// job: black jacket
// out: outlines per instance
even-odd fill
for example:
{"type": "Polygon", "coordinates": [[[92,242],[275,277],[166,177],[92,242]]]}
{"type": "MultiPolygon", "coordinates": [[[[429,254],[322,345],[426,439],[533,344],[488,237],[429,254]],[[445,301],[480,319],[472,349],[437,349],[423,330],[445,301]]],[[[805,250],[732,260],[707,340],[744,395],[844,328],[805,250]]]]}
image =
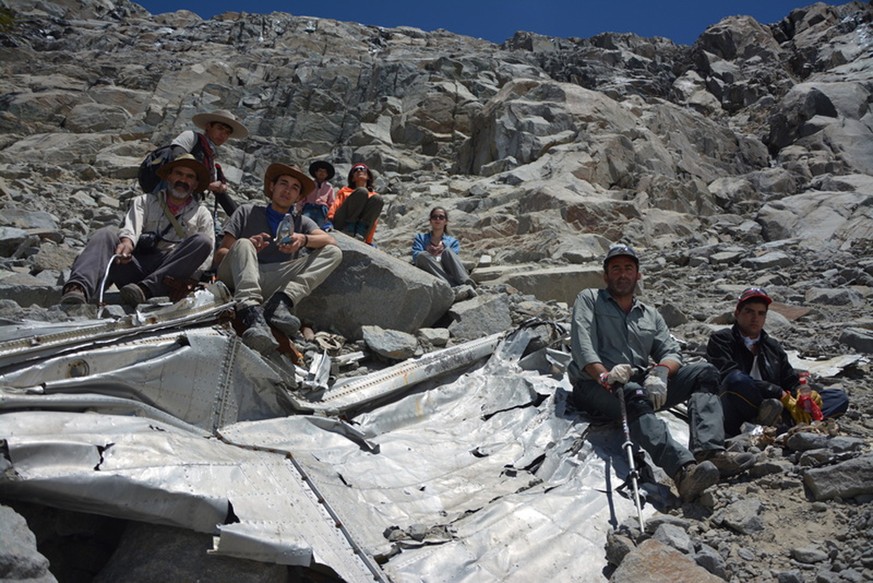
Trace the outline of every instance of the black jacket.
{"type": "MultiPolygon", "coordinates": [[[[759,342],[758,363],[762,379],[770,386],[759,388],[769,396],[780,398],[783,389],[793,392],[799,383],[799,377],[789,362],[787,354],[776,341],[769,337],[766,331],[762,330],[759,342]]],[[[736,324],[729,329],[725,329],[712,333],[707,346],[707,360],[719,370],[720,378],[722,382],[728,374],[734,371],[750,374],[755,355],[746,348],[738,328],[736,324]]]]}

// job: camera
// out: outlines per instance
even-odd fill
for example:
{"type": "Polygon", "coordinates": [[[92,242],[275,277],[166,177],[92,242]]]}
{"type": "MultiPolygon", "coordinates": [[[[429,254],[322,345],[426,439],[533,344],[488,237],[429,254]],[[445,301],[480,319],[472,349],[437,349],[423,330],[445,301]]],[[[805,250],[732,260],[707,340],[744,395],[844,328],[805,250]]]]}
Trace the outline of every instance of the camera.
{"type": "Polygon", "coordinates": [[[157,244],[160,238],[156,232],[150,232],[144,232],[140,235],[136,246],[135,251],[139,253],[152,253],[156,251],[157,244]]]}

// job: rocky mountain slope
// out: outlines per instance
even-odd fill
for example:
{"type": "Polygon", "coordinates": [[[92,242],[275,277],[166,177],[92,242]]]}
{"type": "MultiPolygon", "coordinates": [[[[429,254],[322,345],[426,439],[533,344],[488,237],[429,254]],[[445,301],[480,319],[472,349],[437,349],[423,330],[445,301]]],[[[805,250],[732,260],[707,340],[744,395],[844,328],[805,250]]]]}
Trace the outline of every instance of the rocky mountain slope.
{"type": "MultiPolygon", "coordinates": [[[[378,173],[376,186],[387,202],[376,238],[378,250],[406,261],[413,232],[424,229],[429,207],[445,206],[466,260],[489,254],[496,271],[478,270],[484,293],[510,294],[516,318],[525,310],[567,317],[567,296],[558,292],[557,274],[595,268],[607,244],[620,239],[641,249],[644,295],[658,306],[691,355],[700,355],[713,325],[727,323],[737,291],[751,284],[764,285],[776,300],[768,328],[807,360],[857,355],[820,380],[847,388],[853,404],[838,432],[861,441],[849,450],[869,453],[873,424],[870,365],[863,355],[873,352],[873,321],[869,307],[873,284],[873,8],[870,3],[813,4],[769,25],[739,15],[709,27],[691,47],[627,34],[561,39],[520,32],[501,45],[452,34],[404,27],[391,29],[284,14],[228,13],[206,21],[185,10],[156,16],[125,0],[0,0],[0,104],[0,293],[4,315],[49,318],[66,317],[53,307],[59,281],[93,229],[114,222],[133,191],[136,168],[145,153],[188,128],[193,114],[219,108],[235,111],[252,135],[224,146],[219,157],[237,200],[259,199],[265,166],[275,161],[331,160],[342,178],[353,162],[364,161],[378,173]],[[526,288],[510,279],[518,271],[540,275],[526,288]]],[[[685,509],[698,554],[703,543],[714,550],[712,572],[733,581],[859,581],[873,579],[871,493],[814,504],[803,494],[801,452],[801,445],[774,453],[776,470],[720,488],[703,510],[685,509]],[[761,528],[737,527],[724,511],[735,501],[758,500],[761,528]]],[[[844,454],[831,451],[828,464],[844,454]]]]}

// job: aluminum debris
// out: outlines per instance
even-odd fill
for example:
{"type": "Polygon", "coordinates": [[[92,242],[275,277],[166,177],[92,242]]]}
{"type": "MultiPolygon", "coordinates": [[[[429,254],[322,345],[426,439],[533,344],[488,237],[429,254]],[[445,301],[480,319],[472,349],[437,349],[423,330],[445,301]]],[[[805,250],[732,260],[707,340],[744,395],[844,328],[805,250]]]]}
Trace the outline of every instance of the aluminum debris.
{"type": "MultiPolygon", "coordinates": [[[[81,325],[76,341],[54,345],[49,352],[25,352],[25,361],[0,365],[0,434],[8,467],[0,479],[0,493],[64,508],[186,528],[214,534],[213,553],[280,564],[325,566],[347,581],[529,581],[534,580],[589,581],[603,578],[605,533],[636,513],[632,501],[614,492],[628,471],[618,426],[592,426],[568,405],[570,386],[562,370],[565,359],[551,347],[522,358],[535,333],[523,328],[508,336],[496,335],[442,350],[322,391],[325,361],[305,371],[279,360],[260,358],[216,320],[220,308],[213,305],[211,315],[166,328],[158,320],[111,336],[101,327],[97,343],[81,325]],[[303,374],[311,385],[297,390],[290,377],[303,374]]],[[[670,420],[676,439],[687,439],[687,426],[670,420]]],[[[20,327],[12,334],[26,345],[26,333],[20,327]]],[[[663,495],[663,487],[651,487],[651,496],[663,495]]]]}

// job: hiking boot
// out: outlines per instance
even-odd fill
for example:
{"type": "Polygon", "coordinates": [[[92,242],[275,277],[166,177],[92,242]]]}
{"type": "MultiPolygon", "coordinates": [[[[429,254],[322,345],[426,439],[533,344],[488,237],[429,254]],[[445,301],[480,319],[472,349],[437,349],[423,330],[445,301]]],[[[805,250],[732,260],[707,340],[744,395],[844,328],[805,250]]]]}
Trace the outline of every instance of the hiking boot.
{"type": "Polygon", "coordinates": [[[121,288],[120,293],[123,302],[128,305],[135,308],[140,304],[145,303],[148,299],[148,295],[143,287],[136,283],[132,283],[126,285],[121,288]]]}
{"type": "Polygon", "coordinates": [[[698,462],[711,462],[718,470],[721,478],[727,478],[738,474],[746,470],[755,464],[757,458],[754,454],[746,452],[730,452],[722,450],[707,450],[694,455],[698,462]]]}
{"type": "Polygon", "coordinates": [[[774,426],[781,416],[784,408],[781,402],[778,399],[772,398],[762,400],[755,421],[756,424],[764,426],[774,426]]]}
{"type": "Polygon", "coordinates": [[[690,502],[697,498],[703,491],[717,483],[719,479],[719,470],[714,464],[708,461],[704,461],[699,463],[691,463],[686,465],[675,475],[673,479],[680,497],[685,502],[690,502]]]}
{"type": "Polygon", "coordinates": [[[301,322],[291,311],[293,304],[292,300],[283,292],[276,292],[270,298],[264,306],[264,314],[266,321],[290,339],[294,338],[300,330],[301,322]]]}
{"type": "Polygon", "coordinates": [[[82,305],[87,303],[87,300],[84,289],[81,285],[74,283],[69,283],[63,288],[62,295],[60,302],[63,305],[82,305]]]}
{"type": "Polygon", "coordinates": [[[237,316],[245,329],[241,336],[243,343],[250,348],[262,354],[267,354],[277,350],[279,346],[268,326],[263,314],[263,311],[260,305],[254,305],[237,310],[237,316]]]}

